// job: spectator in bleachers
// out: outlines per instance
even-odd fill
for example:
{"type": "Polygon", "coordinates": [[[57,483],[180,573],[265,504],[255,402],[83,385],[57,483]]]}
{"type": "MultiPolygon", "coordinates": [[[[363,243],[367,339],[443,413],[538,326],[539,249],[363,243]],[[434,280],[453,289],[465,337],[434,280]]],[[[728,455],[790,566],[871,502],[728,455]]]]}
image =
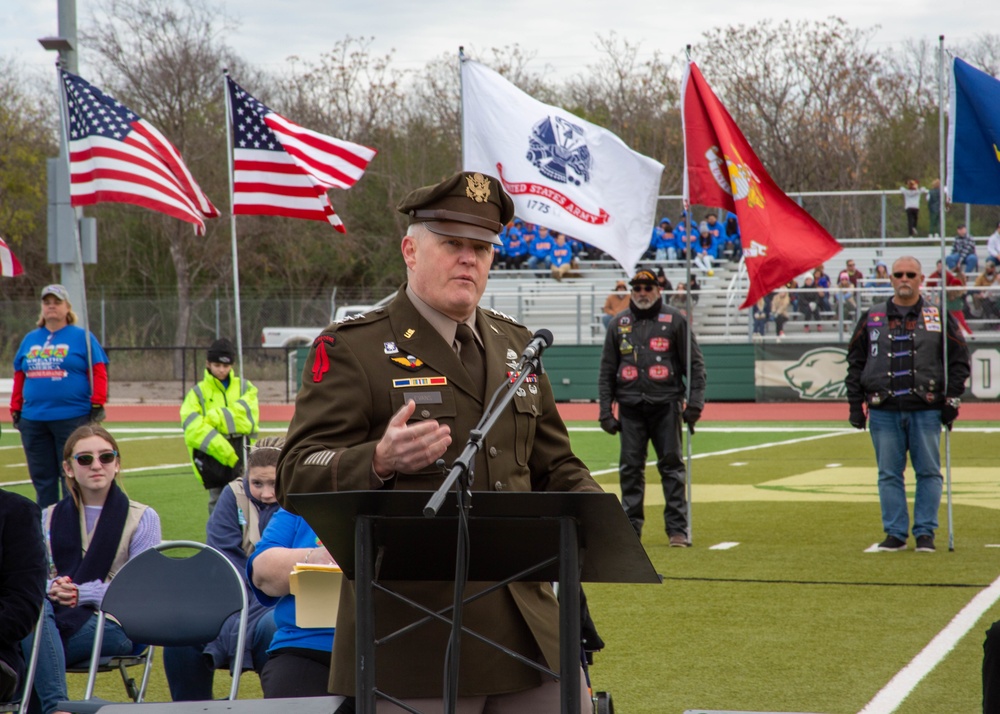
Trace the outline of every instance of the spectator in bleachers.
{"type": "Polygon", "coordinates": [[[874,300],[884,299],[888,299],[893,293],[886,264],[884,262],[878,261],[872,274],[865,282],[864,286],[865,290],[865,294],[874,300]]]}
{"type": "Polygon", "coordinates": [[[789,319],[789,314],[792,304],[791,297],[791,293],[787,285],[780,287],[773,296],[771,303],[771,315],[774,319],[777,338],[780,340],[784,335],[784,327],[789,319]]]}
{"type": "Polygon", "coordinates": [[[551,266],[551,253],[554,243],[547,227],[541,225],[538,236],[529,244],[529,256],[527,262],[526,268],[532,270],[544,267],[546,268],[551,266]]]}
{"type": "Polygon", "coordinates": [[[927,200],[929,215],[929,237],[936,237],[940,235],[940,226],[942,197],[941,184],[939,179],[934,179],[931,183],[930,189],[927,192],[927,200]]]}
{"type": "Polygon", "coordinates": [[[728,212],[725,224],[723,230],[723,239],[722,256],[732,261],[737,262],[741,259],[742,255],[741,233],[739,227],[738,218],[735,213],[728,212]]]}
{"type": "Polygon", "coordinates": [[[767,302],[764,297],[760,297],[754,305],[751,311],[753,335],[754,340],[762,340],[766,333],[767,324],[770,318],[770,314],[767,302]]]}
{"type": "Polygon", "coordinates": [[[697,305],[699,301],[701,287],[696,274],[692,274],[690,281],[687,287],[691,295],[691,300],[693,305],[697,305]]]}
{"type": "Polygon", "coordinates": [[[615,290],[607,296],[605,303],[602,309],[602,324],[607,327],[611,319],[620,312],[628,307],[630,298],[628,287],[624,281],[618,280],[615,286],[615,290]]]}
{"type": "Polygon", "coordinates": [[[714,275],[713,261],[717,258],[717,248],[713,238],[709,230],[705,229],[701,233],[693,260],[694,265],[708,275],[714,275]]]}
{"type": "Polygon", "coordinates": [[[856,288],[860,287],[859,283],[864,280],[864,274],[859,270],[857,268],[855,260],[847,258],[845,271],[848,275],[851,285],[856,288]]]}
{"type": "Polygon", "coordinates": [[[697,239],[697,227],[692,224],[690,233],[688,230],[685,214],[682,214],[682,219],[674,229],[675,245],[677,252],[678,259],[686,260],[690,251],[692,260],[694,256],[692,248],[697,239]]]}
{"type": "Polygon", "coordinates": [[[966,224],[960,224],[957,229],[957,233],[953,243],[952,252],[946,256],[947,267],[951,270],[955,270],[960,264],[966,274],[978,272],[978,260],[974,238],[968,235],[966,224]]]}
{"type": "Polygon", "coordinates": [[[515,227],[508,231],[506,237],[502,237],[504,253],[504,258],[505,266],[509,269],[518,269],[522,267],[529,254],[529,249],[527,243],[524,238],[524,234],[520,227],[520,221],[515,220],[515,227]]]}
{"type": "Polygon", "coordinates": [[[716,213],[709,213],[705,215],[703,223],[699,227],[700,232],[708,231],[712,238],[714,245],[721,245],[723,238],[723,225],[718,221],[718,217],[716,213]]]}
{"type": "Polygon", "coordinates": [[[907,222],[907,232],[909,236],[915,237],[917,233],[917,226],[919,211],[920,199],[921,195],[927,193],[927,189],[919,186],[917,179],[909,179],[906,186],[899,188],[904,198],[904,206],[907,222]]]}
{"type": "Polygon", "coordinates": [[[567,242],[566,236],[560,232],[555,233],[555,242],[549,254],[549,261],[551,269],[551,274],[554,279],[558,281],[562,281],[564,277],[578,277],[578,274],[570,272],[577,267],[577,263],[567,242]]]}
{"type": "Polygon", "coordinates": [[[837,306],[838,317],[843,319],[852,323],[856,320],[858,313],[858,305],[856,289],[851,283],[848,271],[842,271],[838,276],[838,283],[832,293],[837,306]]]}
{"type": "Polygon", "coordinates": [[[989,237],[987,241],[987,262],[992,262],[1000,268],[1000,222],[998,222],[996,229],[989,237]]]}
{"type": "MultiPolygon", "coordinates": [[[[965,319],[963,308],[967,292],[966,281],[961,265],[957,265],[954,273],[948,270],[944,271],[946,306],[948,313],[953,316],[965,334],[973,334],[965,319]]],[[[927,278],[925,296],[933,304],[940,305],[940,283],[942,275],[941,261],[939,259],[936,264],[936,270],[927,278]]]]}
{"type": "MultiPolygon", "coordinates": [[[[818,322],[820,310],[819,300],[817,295],[814,276],[808,274],[803,281],[802,288],[798,295],[798,310],[803,316],[803,328],[806,333],[810,332],[810,322],[818,322]]],[[[817,325],[817,329],[821,329],[821,325],[817,325]]]]}
{"type": "Polygon", "coordinates": [[[656,274],[658,286],[662,292],[668,292],[672,290],[672,286],[661,265],[658,269],[656,274]]]}
{"type": "Polygon", "coordinates": [[[669,304],[682,312],[687,317],[687,294],[685,288],[685,283],[679,282],[676,287],[676,291],[670,297],[669,304]]]}
{"type": "Polygon", "coordinates": [[[659,233],[654,233],[655,240],[653,246],[655,260],[661,262],[667,260],[676,260],[677,256],[677,250],[673,227],[669,218],[663,217],[658,228],[659,233]]]}
{"type": "MultiPolygon", "coordinates": [[[[974,282],[974,287],[980,289],[973,293],[972,308],[974,316],[978,319],[991,320],[1000,320],[1000,292],[994,289],[1000,286],[1000,281],[997,280],[997,264],[987,259],[982,272],[974,282]]],[[[1000,327],[1000,325],[994,325],[994,327],[1000,327]]]]}

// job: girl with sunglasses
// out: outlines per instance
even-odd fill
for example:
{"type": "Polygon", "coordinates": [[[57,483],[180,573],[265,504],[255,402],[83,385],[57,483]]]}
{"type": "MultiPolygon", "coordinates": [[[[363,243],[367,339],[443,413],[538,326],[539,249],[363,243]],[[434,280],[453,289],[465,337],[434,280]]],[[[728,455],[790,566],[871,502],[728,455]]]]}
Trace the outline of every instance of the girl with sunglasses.
{"type": "MultiPolygon", "coordinates": [[[[152,508],[130,499],[119,486],[120,458],[117,442],[108,431],[95,424],[78,428],[70,434],[64,446],[62,467],[69,485],[70,495],[42,511],[42,524],[49,564],[48,595],[33,696],[41,707],[33,710],[51,714],[59,701],[67,699],[65,671],[67,666],[85,665],[90,659],[99,608],[110,580],[127,561],[161,541],[160,517],[152,508]]],[[[133,644],[118,624],[107,619],[104,628],[101,656],[122,656],[133,652],[133,644]]],[[[32,636],[22,643],[30,653],[32,636]]]]}

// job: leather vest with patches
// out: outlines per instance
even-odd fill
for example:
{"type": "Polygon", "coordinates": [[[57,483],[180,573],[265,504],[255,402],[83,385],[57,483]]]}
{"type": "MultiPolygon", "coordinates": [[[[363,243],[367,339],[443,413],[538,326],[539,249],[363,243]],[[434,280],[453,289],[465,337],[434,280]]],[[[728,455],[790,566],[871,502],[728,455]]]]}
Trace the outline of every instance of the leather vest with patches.
{"type": "Polygon", "coordinates": [[[912,395],[928,406],[941,404],[944,398],[945,372],[941,349],[945,318],[937,306],[923,302],[918,311],[888,314],[888,302],[873,304],[868,314],[866,328],[869,344],[869,354],[861,375],[861,384],[870,406],[876,408],[894,405],[912,395]]]}

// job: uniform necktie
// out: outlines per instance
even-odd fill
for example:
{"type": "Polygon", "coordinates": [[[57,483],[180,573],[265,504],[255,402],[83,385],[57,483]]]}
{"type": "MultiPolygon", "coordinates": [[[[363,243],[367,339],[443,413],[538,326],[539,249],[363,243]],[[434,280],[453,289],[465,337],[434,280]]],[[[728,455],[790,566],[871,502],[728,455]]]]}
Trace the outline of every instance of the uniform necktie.
{"type": "Polygon", "coordinates": [[[485,367],[482,353],[471,328],[466,323],[460,323],[456,329],[456,340],[460,343],[461,347],[459,356],[466,370],[469,374],[478,392],[479,396],[483,397],[485,390],[485,367]]]}

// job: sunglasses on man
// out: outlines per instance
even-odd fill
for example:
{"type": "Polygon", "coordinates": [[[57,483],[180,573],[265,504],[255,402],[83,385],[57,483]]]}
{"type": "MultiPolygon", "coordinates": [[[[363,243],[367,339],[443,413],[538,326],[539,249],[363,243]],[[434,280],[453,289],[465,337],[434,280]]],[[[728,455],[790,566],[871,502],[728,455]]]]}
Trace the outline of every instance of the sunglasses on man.
{"type": "Polygon", "coordinates": [[[655,288],[655,286],[647,285],[637,285],[632,288],[633,292],[652,292],[655,288]]]}
{"type": "Polygon", "coordinates": [[[904,276],[909,279],[914,279],[918,276],[916,272],[908,271],[898,271],[893,273],[893,278],[900,279],[904,277],[904,276]]]}
{"type": "MultiPolygon", "coordinates": [[[[95,454],[84,453],[72,455],[72,457],[79,465],[84,467],[92,465],[95,458],[95,454]]],[[[118,456],[118,451],[105,451],[96,456],[100,463],[106,465],[113,464],[118,456]]]]}

